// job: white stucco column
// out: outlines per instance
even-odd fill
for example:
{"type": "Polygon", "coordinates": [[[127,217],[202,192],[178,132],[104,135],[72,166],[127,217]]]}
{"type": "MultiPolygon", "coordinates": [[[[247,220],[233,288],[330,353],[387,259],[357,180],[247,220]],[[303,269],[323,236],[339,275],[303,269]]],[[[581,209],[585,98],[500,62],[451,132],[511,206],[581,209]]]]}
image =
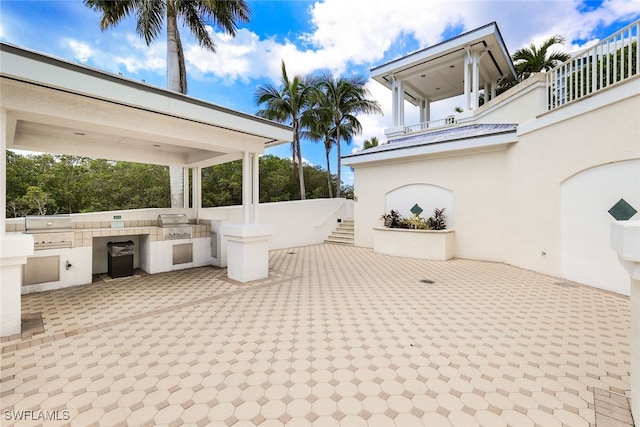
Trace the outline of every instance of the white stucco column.
{"type": "Polygon", "coordinates": [[[192,196],[193,208],[195,215],[196,219],[199,219],[199,212],[202,205],[202,183],[201,167],[193,167],[192,170],[192,196]]]}
{"type": "Polygon", "coordinates": [[[398,126],[404,128],[404,95],[403,82],[400,78],[396,78],[396,83],[398,95],[397,101],[398,117],[398,126]]]}
{"type": "Polygon", "coordinates": [[[267,278],[269,274],[269,252],[268,241],[275,231],[273,226],[258,223],[259,190],[259,159],[257,153],[243,152],[243,159],[242,196],[243,202],[243,224],[231,224],[222,226],[222,231],[227,242],[227,276],[232,279],[243,283],[267,278]]]}
{"type": "Polygon", "coordinates": [[[183,178],[182,177],[183,199],[183,208],[189,208],[189,190],[188,192],[189,186],[189,168],[185,167],[182,168],[182,172],[183,178]]]}
{"type": "Polygon", "coordinates": [[[474,51],[472,55],[472,93],[473,91],[472,107],[470,107],[474,109],[478,107],[479,103],[479,52],[474,51]]]}
{"type": "Polygon", "coordinates": [[[391,85],[392,95],[392,106],[393,126],[397,128],[398,127],[404,127],[404,97],[403,82],[399,77],[393,76],[391,85]]]}
{"type": "Polygon", "coordinates": [[[631,374],[631,395],[630,404],[634,420],[640,420],[640,220],[635,221],[616,221],[611,224],[611,247],[617,252],[619,262],[624,266],[630,276],[631,283],[630,296],[631,318],[630,344],[631,374]]]}
{"type": "Polygon", "coordinates": [[[257,153],[253,153],[251,157],[252,177],[252,207],[251,222],[257,225],[258,221],[259,199],[259,157],[257,153]]]}
{"type": "Polygon", "coordinates": [[[472,62],[471,52],[468,47],[465,54],[464,67],[464,77],[463,75],[465,106],[465,111],[469,111],[471,108],[471,74],[470,69],[472,62]]]}
{"type": "Polygon", "coordinates": [[[420,122],[422,123],[429,122],[430,120],[430,101],[425,99],[421,99],[419,103],[419,110],[420,122]]]}
{"type": "Polygon", "coordinates": [[[242,169],[242,195],[243,217],[243,223],[247,224],[251,223],[252,199],[252,180],[251,154],[247,152],[243,152],[242,169]]]}
{"type": "Polygon", "coordinates": [[[34,254],[34,241],[31,235],[20,233],[6,233],[6,157],[7,135],[7,113],[6,109],[0,109],[0,171],[3,175],[0,180],[0,337],[10,336],[21,332],[21,291],[23,266],[27,261],[27,257],[34,254]]]}

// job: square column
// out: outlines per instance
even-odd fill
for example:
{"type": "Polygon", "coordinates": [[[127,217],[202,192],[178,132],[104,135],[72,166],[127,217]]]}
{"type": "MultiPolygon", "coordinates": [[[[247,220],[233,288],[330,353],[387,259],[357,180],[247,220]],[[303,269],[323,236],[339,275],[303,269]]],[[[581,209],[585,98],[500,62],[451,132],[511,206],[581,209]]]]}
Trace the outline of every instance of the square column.
{"type": "Polygon", "coordinates": [[[631,284],[630,296],[631,318],[631,334],[630,353],[631,369],[631,396],[630,403],[632,415],[635,420],[640,420],[640,220],[634,221],[616,221],[611,224],[611,247],[617,252],[619,262],[624,266],[630,276],[631,284]]]}
{"type": "Polygon", "coordinates": [[[274,232],[274,227],[270,225],[258,224],[259,186],[259,159],[257,153],[243,152],[243,175],[242,179],[243,209],[243,223],[224,225],[220,228],[227,242],[227,276],[231,279],[244,283],[250,281],[264,279],[269,276],[269,252],[268,241],[274,232]]]}
{"type": "Polygon", "coordinates": [[[0,173],[4,174],[0,180],[0,337],[7,337],[21,332],[21,294],[23,270],[23,266],[27,261],[27,257],[34,254],[34,241],[32,235],[17,233],[6,234],[6,159],[7,113],[6,109],[0,109],[0,173]]]}
{"type": "Polygon", "coordinates": [[[21,294],[23,270],[23,266],[27,261],[27,257],[34,254],[34,243],[32,235],[22,234],[7,234],[3,232],[0,235],[0,337],[7,337],[21,332],[21,294]]]}
{"type": "Polygon", "coordinates": [[[268,241],[274,232],[274,227],[270,225],[254,224],[231,224],[222,226],[223,233],[227,241],[227,277],[242,283],[268,278],[269,274],[269,252],[268,241]]]}

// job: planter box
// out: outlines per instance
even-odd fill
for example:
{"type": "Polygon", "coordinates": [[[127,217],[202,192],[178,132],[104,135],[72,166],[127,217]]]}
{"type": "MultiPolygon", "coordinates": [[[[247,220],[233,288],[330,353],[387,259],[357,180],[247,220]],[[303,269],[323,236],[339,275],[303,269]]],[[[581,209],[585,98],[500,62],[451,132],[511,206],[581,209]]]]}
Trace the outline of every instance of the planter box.
{"type": "Polygon", "coordinates": [[[418,230],[378,227],[374,227],[374,252],[382,254],[413,258],[433,260],[447,260],[453,257],[454,230],[418,230]]]}

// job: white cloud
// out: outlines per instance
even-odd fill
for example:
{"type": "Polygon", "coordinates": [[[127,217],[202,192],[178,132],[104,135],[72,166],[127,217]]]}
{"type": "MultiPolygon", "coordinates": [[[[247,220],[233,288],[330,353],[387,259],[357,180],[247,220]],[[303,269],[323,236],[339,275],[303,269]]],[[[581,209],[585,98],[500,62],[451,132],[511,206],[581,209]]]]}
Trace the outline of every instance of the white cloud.
{"type": "Polygon", "coordinates": [[[124,65],[127,72],[133,73],[137,73],[142,70],[148,71],[161,72],[166,71],[166,42],[162,41],[156,41],[149,46],[136,35],[132,34],[127,34],[126,39],[127,47],[122,54],[116,54],[114,58],[116,64],[124,65]]]}
{"type": "Polygon", "coordinates": [[[74,58],[78,60],[83,63],[85,63],[93,56],[94,52],[92,48],[86,43],[71,39],[68,42],[69,47],[72,49],[74,58]]]}
{"type": "MultiPolygon", "coordinates": [[[[264,39],[247,29],[240,29],[235,38],[210,30],[217,47],[217,53],[208,52],[195,43],[185,44],[187,60],[199,73],[211,73],[232,83],[266,78],[278,82],[280,74],[280,64],[283,59],[290,74],[308,73],[320,69],[328,69],[337,74],[342,73],[352,64],[368,67],[375,65],[390,53],[389,49],[409,34],[416,39],[421,48],[442,41],[444,31],[451,26],[460,27],[467,31],[494,21],[498,24],[510,52],[534,42],[538,42],[556,34],[561,34],[569,40],[580,39],[592,39],[592,31],[595,27],[638,12],[638,0],[605,1],[602,7],[592,11],[581,12],[582,0],[560,1],[433,1],[416,4],[414,0],[349,0],[325,0],[314,3],[309,9],[312,29],[300,36],[301,48],[289,39],[279,43],[272,38],[264,39]],[[527,17],[525,26],[522,20],[523,15],[527,17]]],[[[580,46],[565,46],[570,51],[580,46]]]]}
{"type": "MultiPolygon", "coordinates": [[[[314,166],[313,162],[312,162],[308,159],[303,156],[302,157],[302,161],[303,165],[312,166],[314,166]]],[[[287,157],[288,160],[293,161],[293,155],[292,157],[291,155],[287,157]]]]}

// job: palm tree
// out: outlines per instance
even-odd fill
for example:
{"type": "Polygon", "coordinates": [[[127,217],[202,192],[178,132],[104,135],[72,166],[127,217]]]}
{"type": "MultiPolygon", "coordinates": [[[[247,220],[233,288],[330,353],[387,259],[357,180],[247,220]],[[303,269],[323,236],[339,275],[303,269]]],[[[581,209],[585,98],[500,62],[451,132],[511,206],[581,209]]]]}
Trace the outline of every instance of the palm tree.
{"type": "Polygon", "coordinates": [[[315,141],[321,141],[324,143],[327,169],[327,181],[329,198],[333,198],[333,184],[330,169],[330,152],[336,141],[334,137],[335,132],[332,128],[332,118],[329,109],[321,107],[322,104],[326,106],[327,98],[323,92],[316,90],[314,96],[316,105],[310,109],[308,114],[305,118],[305,130],[301,135],[315,141]]]}
{"type": "Polygon", "coordinates": [[[377,137],[375,136],[374,136],[369,139],[364,141],[362,150],[365,150],[369,148],[375,147],[379,145],[379,141],[377,137]]]}
{"type": "Polygon", "coordinates": [[[337,147],[337,155],[338,159],[337,168],[337,177],[338,183],[336,191],[336,197],[340,197],[341,185],[341,139],[350,144],[352,136],[362,132],[362,127],[356,116],[361,113],[383,113],[377,101],[368,98],[371,94],[365,87],[366,80],[361,76],[334,78],[330,73],[325,73],[318,80],[317,87],[324,93],[328,100],[332,122],[332,126],[337,147]]]}
{"type": "MultiPolygon", "coordinates": [[[[189,29],[201,46],[215,52],[215,45],[207,30],[207,23],[212,23],[234,37],[237,32],[237,22],[248,22],[250,11],[245,0],[192,0],[188,1],[174,0],[84,0],[84,4],[93,10],[102,13],[100,27],[103,31],[116,25],[130,15],[135,14],[137,19],[136,31],[148,45],[159,36],[166,18],[167,32],[167,89],[186,94],[187,84],[184,54],[177,23],[179,17],[189,29]]],[[[171,167],[171,207],[179,207],[183,205],[183,191],[182,167],[171,167]]]]}
{"type": "Polygon", "coordinates": [[[557,51],[549,52],[549,49],[554,45],[564,43],[565,39],[562,36],[556,35],[547,39],[538,47],[532,42],[530,46],[515,51],[512,56],[519,82],[529,77],[531,74],[543,71],[548,71],[563,62],[568,60],[572,57],[566,53],[557,51]]]}
{"type": "Polygon", "coordinates": [[[281,70],[282,68],[281,84],[279,89],[271,84],[258,87],[255,94],[257,106],[265,104],[265,108],[258,111],[258,116],[284,123],[288,123],[293,129],[293,140],[291,144],[294,175],[297,168],[300,187],[300,197],[302,201],[306,199],[300,140],[301,133],[308,122],[304,117],[311,114],[310,108],[313,104],[313,81],[311,77],[296,75],[291,81],[287,74],[284,61],[282,61],[281,70]]]}

